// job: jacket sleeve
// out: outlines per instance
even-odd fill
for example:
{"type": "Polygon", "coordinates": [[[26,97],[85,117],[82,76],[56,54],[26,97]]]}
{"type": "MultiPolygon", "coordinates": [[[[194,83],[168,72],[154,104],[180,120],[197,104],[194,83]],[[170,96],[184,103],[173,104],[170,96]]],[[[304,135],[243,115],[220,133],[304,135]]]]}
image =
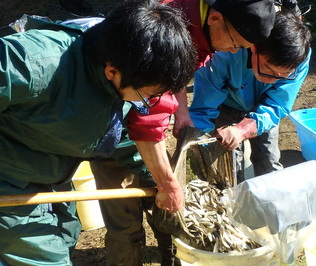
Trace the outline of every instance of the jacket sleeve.
{"type": "Polygon", "coordinates": [[[50,35],[49,31],[44,31],[31,30],[22,33],[18,33],[7,36],[0,39],[0,112],[6,110],[10,104],[15,105],[35,98],[42,94],[48,86],[58,64],[59,66],[60,57],[55,55],[60,55],[62,50],[66,50],[69,43],[73,41],[71,37],[66,33],[58,32],[58,44],[53,42],[51,38],[57,38],[56,36],[50,35]]]}
{"type": "Polygon", "coordinates": [[[293,80],[281,80],[276,82],[266,91],[265,96],[256,108],[256,112],[250,112],[248,117],[253,119],[257,121],[258,135],[260,135],[269,130],[280,123],[280,120],[286,117],[290,113],[296,98],[301,87],[307,75],[309,68],[309,62],[311,54],[311,49],[308,55],[304,62],[300,64],[297,70],[297,77],[293,80]]]}
{"type": "Polygon", "coordinates": [[[4,111],[8,108],[11,103],[16,104],[22,101],[25,101],[26,98],[31,96],[31,92],[29,90],[29,84],[31,72],[30,67],[25,61],[27,57],[25,54],[23,49],[18,49],[21,47],[16,47],[16,40],[10,40],[11,37],[6,38],[8,39],[2,38],[0,40],[0,112],[4,111]]]}
{"type": "Polygon", "coordinates": [[[128,133],[131,140],[146,141],[160,141],[166,138],[165,130],[168,128],[171,115],[176,111],[178,107],[178,103],[174,95],[168,94],[170,93],[165,93],[161,98],[158,104],[148,110],[148,114],[140,114],[137,110],[131,109],[128,115],[128,133]]]}
{"type": "Polygon", "coordinates": [[[218,107],[224,102],[227,97],[228,93],[227,89],[223,89],[225,86],[225,81],[228,80],[229,72],[229,55],[226,53],[215,53],[212,59],[207,62],[205,66],[196,71],[194,79],[193,100],[191,105],[189,108],[191,118],[194,123],[195,127],[206,132],[210,132],[216,128],[212,122],[213,119],[217,118],[219,114],[218,107]]]}

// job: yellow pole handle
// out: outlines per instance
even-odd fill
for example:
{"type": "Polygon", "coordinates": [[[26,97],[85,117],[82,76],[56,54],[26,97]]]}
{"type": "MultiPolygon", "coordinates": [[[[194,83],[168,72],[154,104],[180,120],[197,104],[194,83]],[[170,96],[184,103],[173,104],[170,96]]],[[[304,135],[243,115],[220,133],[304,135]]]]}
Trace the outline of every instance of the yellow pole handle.
{"type": "Polygon", "coordinates": [[[56,203],[78,201],[94,200],[109,199],[126,198],[143,197],[148,197],[155,196],[157,192],[157,188],[130,188],[126,189],[107,189],[84,191],[76,191],[54,192],[49,192],[29,194],[10,195],[0,196],[0,207],[11,206],[24,205],[28,205],[48,203],[56,203]]]}

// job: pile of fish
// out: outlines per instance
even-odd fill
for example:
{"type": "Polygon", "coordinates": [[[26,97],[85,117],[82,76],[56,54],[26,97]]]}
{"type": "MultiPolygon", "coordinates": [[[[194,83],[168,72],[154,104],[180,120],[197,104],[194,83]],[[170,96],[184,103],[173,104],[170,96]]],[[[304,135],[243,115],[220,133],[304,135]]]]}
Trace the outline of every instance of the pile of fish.
{"type": "Polygon", "coordinates": [[[212,252],[228,253],[241,252],[254,249],[260,247],[260,245],[249,238],[241,231],[231,224],[226,213],[225,207],[223,205],[220,201],[221,191],[213,185],[208,182],[197,179],[187,184],[186,189],[186,201],[184,213],[184,222],[187,227],[185,231],[189,234],[191,245],[193,241],[195,247],[212,252]]]}

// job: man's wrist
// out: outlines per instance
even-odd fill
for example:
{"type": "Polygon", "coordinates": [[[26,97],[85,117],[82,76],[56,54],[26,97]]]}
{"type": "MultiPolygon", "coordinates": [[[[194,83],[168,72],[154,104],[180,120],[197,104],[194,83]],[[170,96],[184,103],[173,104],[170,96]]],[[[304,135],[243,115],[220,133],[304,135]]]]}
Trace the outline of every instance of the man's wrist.
{"type": "Polygon", "coordinates": [[[256,122],[254,119],[248,118],[244,118],[243,120],[236,125],[234,126],[239,129],[241,134],[243,138],[244,139],[249,139],[253,138],[257,136],[257,127],[256,122]]]}

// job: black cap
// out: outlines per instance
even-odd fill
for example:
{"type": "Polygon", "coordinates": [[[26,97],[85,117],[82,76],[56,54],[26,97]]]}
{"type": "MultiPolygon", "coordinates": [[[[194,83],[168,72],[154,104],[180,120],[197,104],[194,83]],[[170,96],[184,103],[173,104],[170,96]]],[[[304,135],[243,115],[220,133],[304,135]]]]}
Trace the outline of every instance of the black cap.
{"type": "Polygon", "coordinates": [[[274,25],[275,17],[275,13],[274,0],[206,0],[204,1],[213,8],[221,13],[233,26],[242,37],[251,43],[257,43],[269,37],[271,31],[274,25]]]}

